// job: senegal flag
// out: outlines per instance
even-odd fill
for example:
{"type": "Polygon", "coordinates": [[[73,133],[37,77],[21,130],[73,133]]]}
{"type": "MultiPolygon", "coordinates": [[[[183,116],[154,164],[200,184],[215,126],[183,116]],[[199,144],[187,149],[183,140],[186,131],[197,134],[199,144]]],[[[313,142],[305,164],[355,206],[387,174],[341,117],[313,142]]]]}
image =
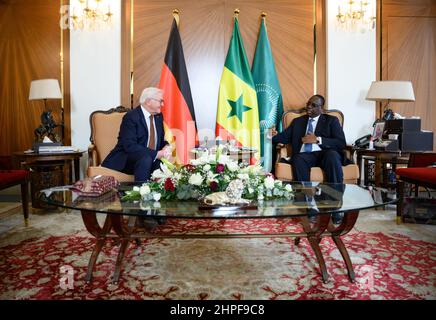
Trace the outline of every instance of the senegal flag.
{"type": "Polygon", "coordinates": [[[263,18],[261,22],[257,45],[252,66],[252,74],[257,96],[259,110],[261,149],[261,162],[266,172],[270,172],[272,168],[272,141],[267,138],[268,129],[276,125],[277,131],[281,131],[281,121],[283,110],[282,96],[272,54],[265,23],[263,18]]]}
{"type": "Polygon", "coordinates": [[[254,161],[259,160],[260,156],[259,114],[256,93],[251,73],[238,25],[238,21],[235,17],[233,32],[228,51],[220,83],[219,92],[217,113],[216,136],[220,137],[224,140],[236,140],[237,145],[254,148],[258,151],[254,155],[254,161]]]}

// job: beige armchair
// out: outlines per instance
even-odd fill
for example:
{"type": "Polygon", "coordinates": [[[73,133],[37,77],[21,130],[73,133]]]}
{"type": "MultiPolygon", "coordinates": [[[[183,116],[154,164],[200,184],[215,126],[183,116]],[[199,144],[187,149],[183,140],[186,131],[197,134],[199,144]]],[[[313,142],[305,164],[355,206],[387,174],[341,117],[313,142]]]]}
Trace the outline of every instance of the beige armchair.
{"type": "Polygon", "coordinates": [[[125,113],[130,110],[120,106],[106,111],[96,111],[90,114],[90,120],[91,134],[90,138],[91,144],[88,149],[88,163],[87,176],[90,177],[98,175],[107,175],[115,177],[120,182],[134,182],[134,176],[130,175],[104,167],[101,167],[101,163],[115,146],[117,142],[121,121],[125,114],[125,113]]]}
{"type": "MultiPolygon", "coordinates": [[[[291,146],[289,145],[278,144],[277,149],[277,157],[275,165],[275,174],[278,179],[285,181],[293,181],[293,176],[291,165],[280,161],[283,157],[288,159],[291,155],[291,146]]],[[[344,183],[356,184],[359,177],[359,171],[358,166],[354,164],[343,166],[344,183]]],[[[307,112],[303,109],[299,110],[291,110],[284,113],[282,119],[283,128],[287,128],[295,118],[302,116],[307,112]]],[[[310,177],[311,181],[323,182],[325,178],[324,173],[320,167],[312,167],[310,177]]],[[[336,116],[343,127],[344,117],[342,111],[331,109],[333,110],[326,110],[323,112],[331,115],[336,116]]],[[[347,158],[351,159],[351,145],[345,150],[347,158]]]]}

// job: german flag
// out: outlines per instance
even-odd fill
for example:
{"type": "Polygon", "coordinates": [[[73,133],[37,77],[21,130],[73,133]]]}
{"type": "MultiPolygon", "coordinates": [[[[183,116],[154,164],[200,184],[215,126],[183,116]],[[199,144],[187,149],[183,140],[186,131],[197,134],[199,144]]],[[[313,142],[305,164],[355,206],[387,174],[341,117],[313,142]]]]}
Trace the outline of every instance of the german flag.
{"type": "Polygon", "coordinates": [[[189,161],[189,153],[191,149],[195,147],[197,141],[197,130],[193,103],[181,40],[176,20],[174,18],[167,46],[164,63],[161,74],[159,85],[158,87],[164,91],[164,96],[165,104],[162,110],[165,130],[165,138],[171,145],[175,145],[176,155],[176,164],[187,164],[189,161]]]}

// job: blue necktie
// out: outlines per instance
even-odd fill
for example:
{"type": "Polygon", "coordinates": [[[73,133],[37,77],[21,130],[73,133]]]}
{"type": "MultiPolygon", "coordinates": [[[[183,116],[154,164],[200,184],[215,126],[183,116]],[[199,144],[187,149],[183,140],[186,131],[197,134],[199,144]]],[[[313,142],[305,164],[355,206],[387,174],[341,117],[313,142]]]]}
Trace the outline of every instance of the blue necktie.
{"type": "MultiPolygon", "coordinates": [[[[307,134],[312,134],[313,132],[313,126],[312,124],[314,120],[315,119],[309,118],[309,126],[308,124],[307,134]]],[[[304,144],[304,152],[312,152],[312,144],[306,143],[308,144],[304,144]]]]}

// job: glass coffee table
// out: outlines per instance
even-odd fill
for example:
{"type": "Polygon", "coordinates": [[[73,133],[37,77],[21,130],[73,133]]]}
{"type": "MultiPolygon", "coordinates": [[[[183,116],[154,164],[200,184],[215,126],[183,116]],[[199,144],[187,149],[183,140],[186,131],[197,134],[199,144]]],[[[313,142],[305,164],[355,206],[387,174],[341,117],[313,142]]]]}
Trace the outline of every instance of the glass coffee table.
{"type": "Polygon", "coordinates": [[[339,250],[345,263],[350,281],[354,283],[355,275],[349,255],[341,237],[349,232],[355,224],[361,210],[383,206],[397,201],[385,198],[379,189],[366,189],[356,185],[344,184],[291,183],[294,191],[293,199],[281,199],[262,201],[255,201],[245,206],[209,206],[197,201],[164,201],[158,202],[120,201],[125,191],[132,189],[132,184],[121,184],[118,189],[97,197],[83,197],[70,190],[68,186],[46,189],[41,191],[41,200],[51,205],[80,211],[85,226],[89,233],[97,239],[88,264],[88,268],[85,280],[89,282],[92,278],[92,273],[99,254],[105,243],[111,239],[120,245],[112,281],[117,284],[120,277],[123,258],[129,245],[133,241],[140,246],[142,238],[222,238],[293,237],[295,245],[299,244],[301,238],[306,238],[314,252],[319,265],[323,281],[327,281],[329,276],[320,246],[321,237],[331,237],[339,250]],[[172,219],[271,219],[274,218],[290,224],[301,224],[302,232],[265,233],[265,229],[258,233],[191,233],[187,232],[167,234],[156,231],[172,219]],[[97,214],[104,214],[104,222],[100,226],[97,214]]]}

